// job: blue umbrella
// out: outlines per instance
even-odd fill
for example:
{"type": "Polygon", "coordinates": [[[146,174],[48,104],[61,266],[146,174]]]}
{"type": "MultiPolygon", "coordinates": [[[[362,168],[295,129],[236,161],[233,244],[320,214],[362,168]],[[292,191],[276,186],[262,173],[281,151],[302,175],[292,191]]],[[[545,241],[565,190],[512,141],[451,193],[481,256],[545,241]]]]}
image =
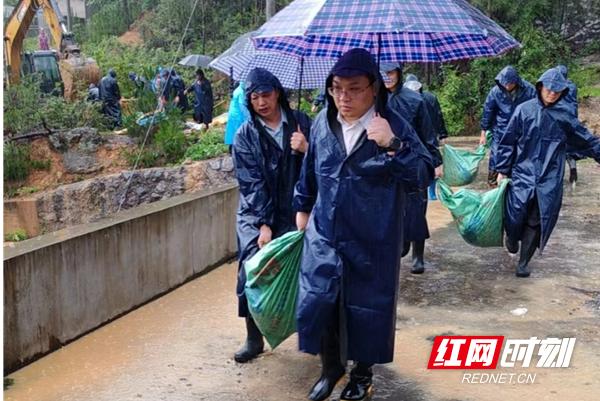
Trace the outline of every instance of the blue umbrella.
{"type": "Polygon", "coordinates": [[[521,45],[516,40],[497,24],[464,0],[435,0],[431,1],[415,0],[362,0],[358,1],[336,0],[296,0],[274,16],[259,29],[253,40],[258,49],[275,51],[297,56],[335,58],[354,47],[366,48],[382,62],[444,62],[461,59],[496,56],[521,45]]]}
{"type": "Polygon", "coordinates": [[[254,67],[261,67],[267,69],[277,77],[285,88],[291,89],[312,88],[319,88],[323,86],[326,78],[336,60],[311,57],[304,57],[279,53],[274,51],[261,51],[257,50],[251,40],[256,32],[249,32],[235,40],[232,46],[212,61],[208,66],[218,70],[228,75],[235,80],[239,81],[244,80],[248,74],[254,67]]]}

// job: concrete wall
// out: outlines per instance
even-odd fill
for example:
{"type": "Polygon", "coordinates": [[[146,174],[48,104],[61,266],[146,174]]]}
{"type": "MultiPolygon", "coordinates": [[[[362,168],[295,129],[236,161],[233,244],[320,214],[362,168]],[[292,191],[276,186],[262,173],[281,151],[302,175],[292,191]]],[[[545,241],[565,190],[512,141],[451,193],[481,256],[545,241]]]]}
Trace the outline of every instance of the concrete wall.
{"type": "Polygon", "coordinates": [[[234,256],[237,249],[235,233],[235,213],[238,201],[237,185],[231,185],[180,196],[131,209],[106,220],[69,228],[18,243],[4,249],[4,362],[5,374],[22,366],[118,316],[174,288],[210,267],[234,256]]]}

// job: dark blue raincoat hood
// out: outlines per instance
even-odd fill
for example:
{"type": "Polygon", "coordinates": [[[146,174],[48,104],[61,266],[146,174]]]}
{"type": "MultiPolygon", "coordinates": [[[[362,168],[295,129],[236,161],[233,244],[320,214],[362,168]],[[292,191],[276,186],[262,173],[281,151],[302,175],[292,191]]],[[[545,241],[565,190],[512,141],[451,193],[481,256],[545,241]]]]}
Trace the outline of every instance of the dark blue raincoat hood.
{"type": "Polygon", "coordinates": [[[568,90],[568,82],[562,72],[557,68],[551,68],[544,72],[540,77],[536,83],[536,89],[539,91],[542,85],[546,88],[554,92],[562,92],[564,97],[566,94],[565,90],[568,90]]]}
{"type": "Polygon", "coordinates": [[[515,84],[520,84],[521,80],[520,76],[515,68],[509,65],[505,67],[499,72],[495,78],[496,83],[502,87],[502,90],[508,84],[514,83],[515,84]]]}

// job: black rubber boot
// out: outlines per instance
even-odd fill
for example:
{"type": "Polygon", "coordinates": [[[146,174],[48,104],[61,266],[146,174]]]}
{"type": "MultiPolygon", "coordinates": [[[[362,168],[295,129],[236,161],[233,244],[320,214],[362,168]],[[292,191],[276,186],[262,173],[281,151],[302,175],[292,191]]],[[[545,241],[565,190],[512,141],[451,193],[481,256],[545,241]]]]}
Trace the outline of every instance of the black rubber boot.
{"type": "Polygon", "coordinates": [[[521,249],[519,262],[516,271],[516,277],[530,277],[530,270],[528,265],[535,252],[535,251],[539,244],[540,236],[539,225],[537,228],[527,227],[524,230],[521,242],[521,249]]]}
{"type": "Polygon", "coordinates": [[[412,242],[412,246],[413,266],[411,270],[411,274],[421,274],[425,271],[424,260],[424,254],[425,240],[420,241],[416,241],[412,242]]]}
{"type": "Polygon", "coordinates": [[[342,365],[340,358],[340,346],[337,333],[330,332],[323,336],[320,358],[322,363],[322,371],[321,376],[311,389],[308,398],[313,401],[322,401],[328,398],[333,391],[338,381],[342,378],[345,373],[345,369],[342,365]]]}
{"type": "Polygon", "coordinates": [[[504,239],[505,246],[508,252],[512,254],[514,254],[518,253],[519,249],[519,244],[518,240],[513,240],[507,235],[505,235],[505,241],[504,239]]]}
{"type": "Polygon", "coordinates": [[[406,241],[403,243],[403,247],[401,257],[402,257],[406,256],[409,252],[410,248],[410,242],[406,241]]]}
{"type": "Polygon", "coordinates": [[[239,351],[235,353],[234,358],[235,361],[241,363],[245,363],[255,358],[264,351],[264,344],[263,337],[251,316],[246,318],[245,317],[247,332],[247,336],[245,344],[239,351]]]}
{"type": "Polygon", "coordinates": [[[372,379],[373,375],[371,365],[359,363],[350,373],[350,380],[341,393],[340,397],[340,401],[347,401],[366,400],[370,398],[373,392],[372,379]]]}

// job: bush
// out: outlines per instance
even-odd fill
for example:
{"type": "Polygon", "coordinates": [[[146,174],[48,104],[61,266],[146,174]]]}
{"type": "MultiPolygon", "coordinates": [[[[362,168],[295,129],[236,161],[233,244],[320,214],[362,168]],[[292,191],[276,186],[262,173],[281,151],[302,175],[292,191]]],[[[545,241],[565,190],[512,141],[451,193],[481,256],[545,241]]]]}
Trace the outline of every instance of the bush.
{"type": "Polygon", "coordinates": [[[34,74],[23,78],[20,84],[12,86],[4,92],[4,132],[11,134],[21,134],[42,128],[44,121],[50,129],[68,129],[85,126],[90,126],[103,129],[108,126],[106,117],[101,113],[101,103],[94,103],[83,100],[77,100],[73,102],[67,102],[64,98],[42,94],[39,80],[34,74]]]}
{"type": "Polygon", "coordinates": [[[159,125],[158,131],[154,138],[154,143],[165,159],[167,163],[177,163],[182,159],[185,153],[187,145],[187,140],[183,132],[184,125],[181,119],[181,114],[178,109],[174,109],[168,113],[166,120],[162,121],[159,125]]]}
{"type": "Polygon", "coordinates": [[[228,146],[224,144],[224,132],[219,129],[212,128],[201,134],[199,142],[189,147],[185,153],[185,158],[190,159],[195,161],[209,159],[228,153],[228,146]]]}
{"type": "Polygon", "coordinates": [[[41,117],[43,114],[40,105],[40,101],[44,96],[41,91],[39,79],[33,75],[23,77],[20,84],[16,85],[11,85],[8,89],[4,91],[4,129],[5,133],[16,134],[30,131],[41,126],[41,117]]]}
{"type": "Polygon", "coordinates": [[[135,151],[125,150],[124,149],[123,154],[124,158],[128,161],[129,166],[134,167],[137,159],[138,161],[137,168],[148,168],[155,167],[160,165],[160,154],[151,144],[150,146],[141,151],[141,155],[139,149],[135,151]]]}
{"type": "Polygon", "coordinates": [[[11,142],[5,143],[3,152],[4,160],[3,164],[4,170],[3,176],[5,181],[22,181],[26,179],[31,171],[30,154],[30,147],[27,145],[22,145],[11,142]]]}
{"type": "Polygon", "coordinates": [[[4,240],[7,241],[15,242],[22,241],[28,239],[28,236],[25,230],[21,229],[16,229],[16,230],[5,234],[4,236],[4,240]]]}

